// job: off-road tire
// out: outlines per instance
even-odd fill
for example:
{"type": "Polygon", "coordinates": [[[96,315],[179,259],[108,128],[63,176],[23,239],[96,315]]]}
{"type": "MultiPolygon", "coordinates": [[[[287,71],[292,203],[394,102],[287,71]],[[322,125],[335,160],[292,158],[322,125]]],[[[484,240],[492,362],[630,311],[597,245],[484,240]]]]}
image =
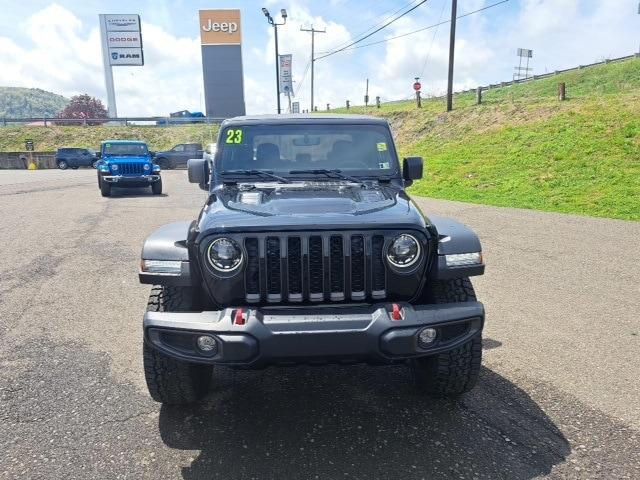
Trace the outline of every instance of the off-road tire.
{"type": "Polygon", "coordinates": [[[158,195],[162,193],[162,181],[161,179],[156,182],[152,183],[151,187],[153,195],[158,195]]]}
{"type": "Polygon", "coordinates": [[[111,194],[111,184],[101,179],[99,187],[101,192],[102,197],[109,197],[111,194]]]}
{"type": "MultiPolygon", "coordinates": [[[[149,393],[155,401],[170,405],[182,405],[196,402],[208,393],[211,381],[213,366],[186,362],[171,357],[153,348],[145,342],[143,348],[143,360],[145,377],[149,393]]],[[[157,286],[152,289],[149,299],[147,311],[193,311],[193,290],[185,287],[177,287],[157,286]]]]}
{"type": "MultiPolygon", "coordinates": [[[[469,391],[475,386],[480,372],[482,353],[482,338],[480,332],[462,345],[454,349],[431,356],[414,359],[411,364],[416,384],[420,390],[433,396],[444,397],[454,397],[469,391]]],[[[427,294],[430,302],[435,304],[454,303],[477,300],[471,281],[467,278],[460,278],[447,280],[433,281],[427,294]]]]}

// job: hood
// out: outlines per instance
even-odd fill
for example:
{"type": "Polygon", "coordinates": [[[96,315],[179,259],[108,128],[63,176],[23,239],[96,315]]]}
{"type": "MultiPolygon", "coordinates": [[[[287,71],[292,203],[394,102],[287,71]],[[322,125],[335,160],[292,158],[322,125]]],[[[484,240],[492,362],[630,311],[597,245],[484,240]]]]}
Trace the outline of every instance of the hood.
{"type": "Polygon", "coordinates": [[[394,228],[399,225],[421,228],[425,225],[421,214],[402,190],[392,185],[380,185],[374,182],[365,186],[347,182],[297,182],[290,184],[248,184],[237,186],[224,186],[214,191],[200,219],[200,230],[226,230],[245,231],[276,228],[289,229],[383,228],[387,224],[394,228]]]}
{"type": "Polygon", "coordinates": [[[114,156],[108,155],[103,157],[103,160],[107,162],[120,163],[147,163],[151,162],[151,158],[148,156],[114,156]]]}
{"type": "Polygon", "coordinates": [[[365,188],[351,184],[306,183],[282,184],[276,184],[271,187],[240,189],[223,198],[228,208],[261,215],[276,216],[280,215],[303,216],[318,214],[346,214],[355,215],[390,207],[397,201],[391,193],[379,188],[365,188]]]}

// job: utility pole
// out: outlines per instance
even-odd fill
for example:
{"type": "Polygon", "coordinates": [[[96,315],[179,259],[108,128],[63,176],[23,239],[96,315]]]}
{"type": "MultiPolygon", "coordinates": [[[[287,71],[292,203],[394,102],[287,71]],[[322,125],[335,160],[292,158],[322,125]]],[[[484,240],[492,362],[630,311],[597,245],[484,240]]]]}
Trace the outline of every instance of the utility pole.
{"type": "Polygon", "coordinates": [[[366,89],[364,99],[365,103],[365,107],[368,107],[369,97],[369,80],[367,77],[366,82],[366,89]]]}
{"type": "Polygon", "coordinates": [[[455,46],[456,25],[457,9],[457,0],[452,0],[451,20],[450,39],[449,61],[448,78],[447,101],[447,111],[450,112],[453,108],[453,82],[454,68],[455,46]]]}
{"type": "Polygon", "coordinates": [[[314,65],[315,61],[314,48],[314,41],[315,33],[326,33],[326,29],[320,30],[315,30],[312,24],[310,29],[301,27],[300,31],[311,32],[311,92],[310,99],[311,111],[314,112],[314,65]]]}

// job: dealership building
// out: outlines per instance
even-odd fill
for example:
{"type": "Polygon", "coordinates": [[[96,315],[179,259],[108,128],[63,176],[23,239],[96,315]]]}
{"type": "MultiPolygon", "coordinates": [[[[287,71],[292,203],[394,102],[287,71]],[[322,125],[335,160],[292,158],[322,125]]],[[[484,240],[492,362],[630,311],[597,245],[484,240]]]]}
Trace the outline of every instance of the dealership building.
{"type": "Polygon", "coordinates": [[[240,10],[236,9],[227,10],[199,10],[201,46],[206,116],[226,118],[245,114],[243,71],[241,44],[241,23],[240,10]]]}

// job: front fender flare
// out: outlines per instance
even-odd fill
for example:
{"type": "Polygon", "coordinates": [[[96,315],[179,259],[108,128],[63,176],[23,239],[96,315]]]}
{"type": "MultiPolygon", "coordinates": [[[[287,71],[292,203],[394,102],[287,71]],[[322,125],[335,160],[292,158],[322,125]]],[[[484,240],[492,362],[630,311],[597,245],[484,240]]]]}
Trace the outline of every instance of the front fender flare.
{"type": "Polygon", "coordinates": [[[146,260],[171,261],[177,261],[181,262],[180,274],[167,274],[146,272],[142,270],[142,264],[139,273],[139,278],[140,282],[145,284],[179,286],[189,286],[192,284],[191,279],[191,270],[189,260],[189,254],[186,242],[191,222],[189,221],[182,221],[168,224],[161,227],[154,231],[143,243],[141,258],[142,262],[146,260]]]}
{"type": "Polygon", "coordinates": [[[469,227],[452,219],[435,216],[431,216],[427,219],[436,229],[438,233],[438,253],[437,260],[431,271],[431,277],[438,279],[445,279],[466,277],[480,275],[484,274],[485,267],[484,263],[478,265],[459,267],[448,267],[445,259],[445,255],[469,253],[482,252],[482,248],[481,243],[476,233],[469,227]]]}

